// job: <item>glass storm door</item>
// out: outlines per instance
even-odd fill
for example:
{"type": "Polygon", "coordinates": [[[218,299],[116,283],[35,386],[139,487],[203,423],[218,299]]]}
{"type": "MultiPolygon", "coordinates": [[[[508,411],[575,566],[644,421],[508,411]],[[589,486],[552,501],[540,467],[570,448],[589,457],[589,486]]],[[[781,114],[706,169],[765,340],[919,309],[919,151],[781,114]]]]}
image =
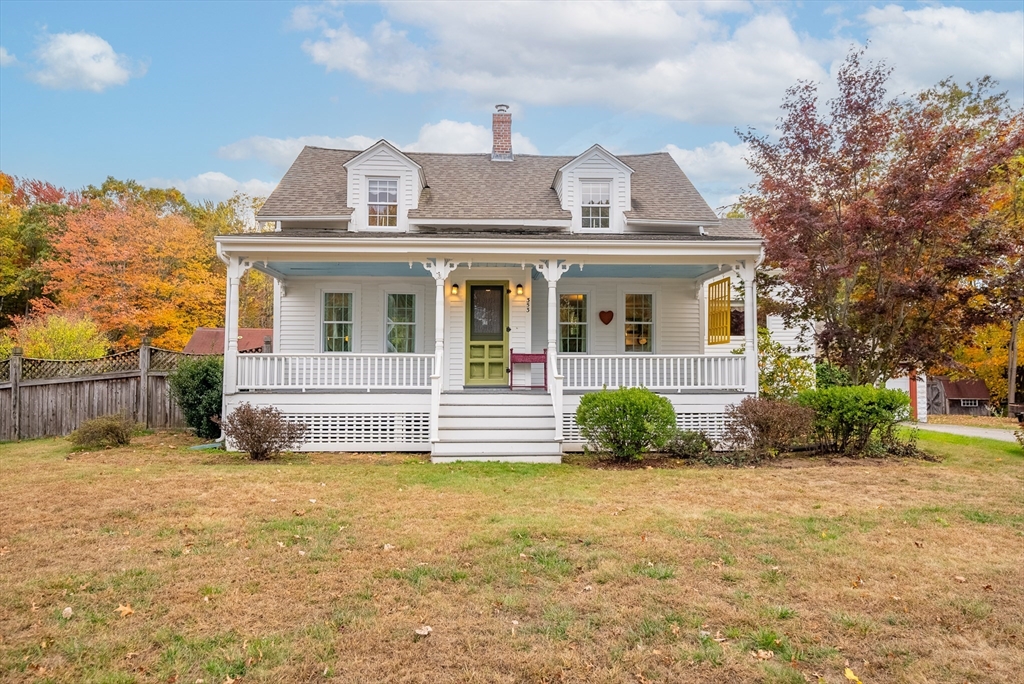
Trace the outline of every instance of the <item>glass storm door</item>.
{"type": "Polygon", "coordinates": [[[468,292],[467,307],[466,385],[483,386],[502,386],[507,384],[508,352],[508,312],[507,283],[467,283],[468,292]]]}

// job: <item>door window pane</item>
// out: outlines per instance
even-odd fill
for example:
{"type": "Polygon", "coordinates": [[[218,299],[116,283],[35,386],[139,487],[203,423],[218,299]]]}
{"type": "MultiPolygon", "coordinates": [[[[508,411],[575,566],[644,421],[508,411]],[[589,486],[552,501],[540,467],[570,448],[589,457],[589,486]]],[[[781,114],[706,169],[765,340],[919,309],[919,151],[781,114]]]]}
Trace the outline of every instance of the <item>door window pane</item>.
{"type": "Polygon", "coordinates": [[[625,299],[625,352],[651,352],[653,347],[653,294],[626,294],[625,299]]]}
{"type": "Polygon", "coordinates": [[[565,294],[560,296],[559,323],[560,353],[587,353],[588,326],[586,294],[565,294]]]}
{"type": "Polygon", "coordinates": [[[323,351],[328,352],[352,352],[352,326],[353,316],[352,305],[353,297],[352,293],[325,293],[323,317],[324,325],[323,351]]]}
{"type": "Polygon", "coordinates": [[[495,285],[493,286],[472,286],[470,295],[471,317],[471,340],[504,340],[504,310],[505,286],[495,285]]]}
{"type": "Polygon", "coordinates": [[[387,294],[386,342],[386,350],[390,353],[415,353],[416,302],[414,294],[387,294]]]}

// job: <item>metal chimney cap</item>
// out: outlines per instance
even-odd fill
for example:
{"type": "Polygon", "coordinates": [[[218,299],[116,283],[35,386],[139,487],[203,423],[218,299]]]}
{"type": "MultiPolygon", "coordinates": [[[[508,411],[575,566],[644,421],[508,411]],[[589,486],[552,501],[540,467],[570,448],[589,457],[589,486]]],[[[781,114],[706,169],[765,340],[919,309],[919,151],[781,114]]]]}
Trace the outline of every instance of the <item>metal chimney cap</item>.
{"type": "Polygon", "coordinates": [[[509,108],[509,105],[505,104],[497,104],[496,107],[497,112],[502,113],[507,112],[509,108]]]}

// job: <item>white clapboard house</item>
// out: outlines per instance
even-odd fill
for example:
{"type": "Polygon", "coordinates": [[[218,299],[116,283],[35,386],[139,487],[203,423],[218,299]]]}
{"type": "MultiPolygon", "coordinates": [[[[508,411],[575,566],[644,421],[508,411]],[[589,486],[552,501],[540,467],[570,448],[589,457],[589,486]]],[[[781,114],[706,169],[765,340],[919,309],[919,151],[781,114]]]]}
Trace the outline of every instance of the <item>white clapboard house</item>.
{"type": "Polygon", "coordinates": [[[227,264],[228,289],[224,375],[225,410],[244,403],[276,406],[288,418],[308,425],[303,450],[429,451],[434,461],[485,459],[558,462],[563,451],[583,446],[574,414],[582,395],[608,388],[644,386],[670,399],[681,427],[720,435],[727,407],[757,392],[754,272],[762,256],[762,243],[745,220],[719,219],[668,153],[614,155],[597,145],[576,156],[516,155],[511,145],[511,114],[501,105],[493,116],[494,145],[492,154],[405,153],[383,140],[362,151],[304,148],[256,217],[274,231],[217,237],[218,252],[227,264]],[[237,349],[239,280],[250,267],[275,278],[273,353],[240,354],[237,349]]]}

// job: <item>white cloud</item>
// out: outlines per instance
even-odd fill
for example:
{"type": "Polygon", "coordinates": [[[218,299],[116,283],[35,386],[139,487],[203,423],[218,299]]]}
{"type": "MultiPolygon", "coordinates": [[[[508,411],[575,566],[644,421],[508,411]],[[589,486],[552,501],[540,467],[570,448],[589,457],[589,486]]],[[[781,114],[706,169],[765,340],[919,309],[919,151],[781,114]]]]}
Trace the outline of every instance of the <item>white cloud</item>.
{"type": "Polygon", "coordinates": [[[109,87],[127,83],[130,78],[145,74],[145,66],[135,64],[126,56],[115,53],[111,45],[99,36],[83,32],[47,35],[34,54],[39,68],[30,75],[34,80],[45,87],[56,89],[77,89],[101,92],[109,87]]]}
{"type": "Polygon", "coordinates": [[[7,51],[4,47],[0,46],[0,67],[5,67],[14,64],[18,61],[15,56],[7,51]]]}
{"type": "Polygon", "coordinates": [[[783,16],[774,12],[752,16],[733,31],[716,19],[724,13],[750,12],[749,3],[716,6],[714,13],[699,3],[561,3],[398,3],[386,5],[389,20],[380,22],[365,36],[356,34],[348,25],[321,28],[321,36],[302,45],[313,61],[331,71],[349,72],[379,87],[408,92],[451,89],[466,92],[483,101],[515,101],[543,105],[597,104],[661,114],[689,121],[773,120],[782,91],[799,78],[822,79],[828,75],[820,64],[805,54],[801,39],[783,16]],[[408,32],[396,26],[416,27],[424,38],[422,45],[411,40],[408,32]]]}
{"type": "Polygon", "coordinates": [[[293,8],[286,26],[294,30],[305,31],[326,27],[325,19],[330,18],[339,19],[343,17],[340,0],[329,0],[320,4],[310,5],[300,5],[293,8]]]}
{"type": "MultiPolygon", "coordinates": [[[[413,152],[482,153],[491,151],[493,138],[491,129],[467,122],[457,122],[445,119],[435,124],[427,124],[422,127],[416,141],[401,148],[406,151],[413,152]]],[[[538,150],[526,136],[513,132],[512,138],[513,150],[521,154],[539,154],[538,150]]]]}
{"type": "MultiPolygon", "coordinates": [[[[303,24],[320,34],[303,42],[303,50],[325,70],[350,73],[376,87],[408,93],[451,90],[466,93],[480,104],[511,100],[534,105],[595,105],[623,110],[649,112],[697,123],[768,124],[776,119],[784,90],[799,79],[824,82],[855,41],[839,34],[849,26],[836,26],[837,34],[818,37],[798,33],[779,7],[770,3],[568,2],[469,3],[431,2],[396,2],[383,5],[388,18],[365,32],[323,15],[303,24]]],[[[873,40],[869,58],[888,58],[898,77],[919,88],[952,73],[964,80],[990,73],[1019,91],[1024,61],[1024,26],[1021,12],[974,12],[958,7],[930,7],[908,10],[894,5],[867,10],[855,24],[873,40]]]]}
{"type": "Polygon", "coordinates": [[[274,138],[263,136],[255,136],[243,139],[222,147],[218,151],[218,157],[233,160],[258,159],[267,162],[277,167],[287,168],[305,145],[338,149],[363,150],[377,140],[359,135],[346,137],[316,136],[305,136],[290,138],[274,138]]]}
{"type": "Polygon", "coordinates": [[[749,154],[749,149],[744,142],[734,145],[721,141],[716,141],[706,146],[689,149],[680,148],[671,144],[665,148],[713,207],[721,207],[733,204],[737,201],[740,193],[756,180],[755,175],[747,166],[744,157],[749,154]]]}
{"type": "Polygon", "coordinates": [[[267,197],[278,183],[253,179],[246,181],[240,181],[232,178],[223,173],[210,171],[187,179],[165,179],[157,178],[145,180],[142,184],[152,187],[173,187],[179,189],[188,197],[193,200],[210,200],[216,202],[226,200],[239,191],[254,197],[258,196],[267,197]]]}
{"type": "MultiPolygon", "coordinates": [[[[263,136],[253,136],[222,147],[217,152],[221,158],[234,160],[257,159],[279,168],[288,168],[305,145],[339,149],[363,150],[379,139],[358,135],[344,137],[318,136],[305,136],[290,138],[274,138],[263,136]]],[[[401,150],[413,152],[477,153],[488,152],[492,149],[492,132],[488,128],[470,123],[443,120],[432,124],[426,124],[420,129],[417,140],[408,144],[396,144],[401,150]]],[[[524,135],[513,132],[513,151],[522,154],[539,154],[536,146],[524,135]]]]}
{"type": "Polygon", "coordinates": [[[889,5],[882,8],[871,7],[860,18],[868,26],[869,58],[880,58],[896,68],[893,77],[893,89],[910,92],[931,86],[947,76],[952,76],[962,83],[986,75],[993,76],[1019,100],[1024,88],[1024,12],[970,11],[962,7],[926,7],[910,10],[897,5],[889,5]]]}

